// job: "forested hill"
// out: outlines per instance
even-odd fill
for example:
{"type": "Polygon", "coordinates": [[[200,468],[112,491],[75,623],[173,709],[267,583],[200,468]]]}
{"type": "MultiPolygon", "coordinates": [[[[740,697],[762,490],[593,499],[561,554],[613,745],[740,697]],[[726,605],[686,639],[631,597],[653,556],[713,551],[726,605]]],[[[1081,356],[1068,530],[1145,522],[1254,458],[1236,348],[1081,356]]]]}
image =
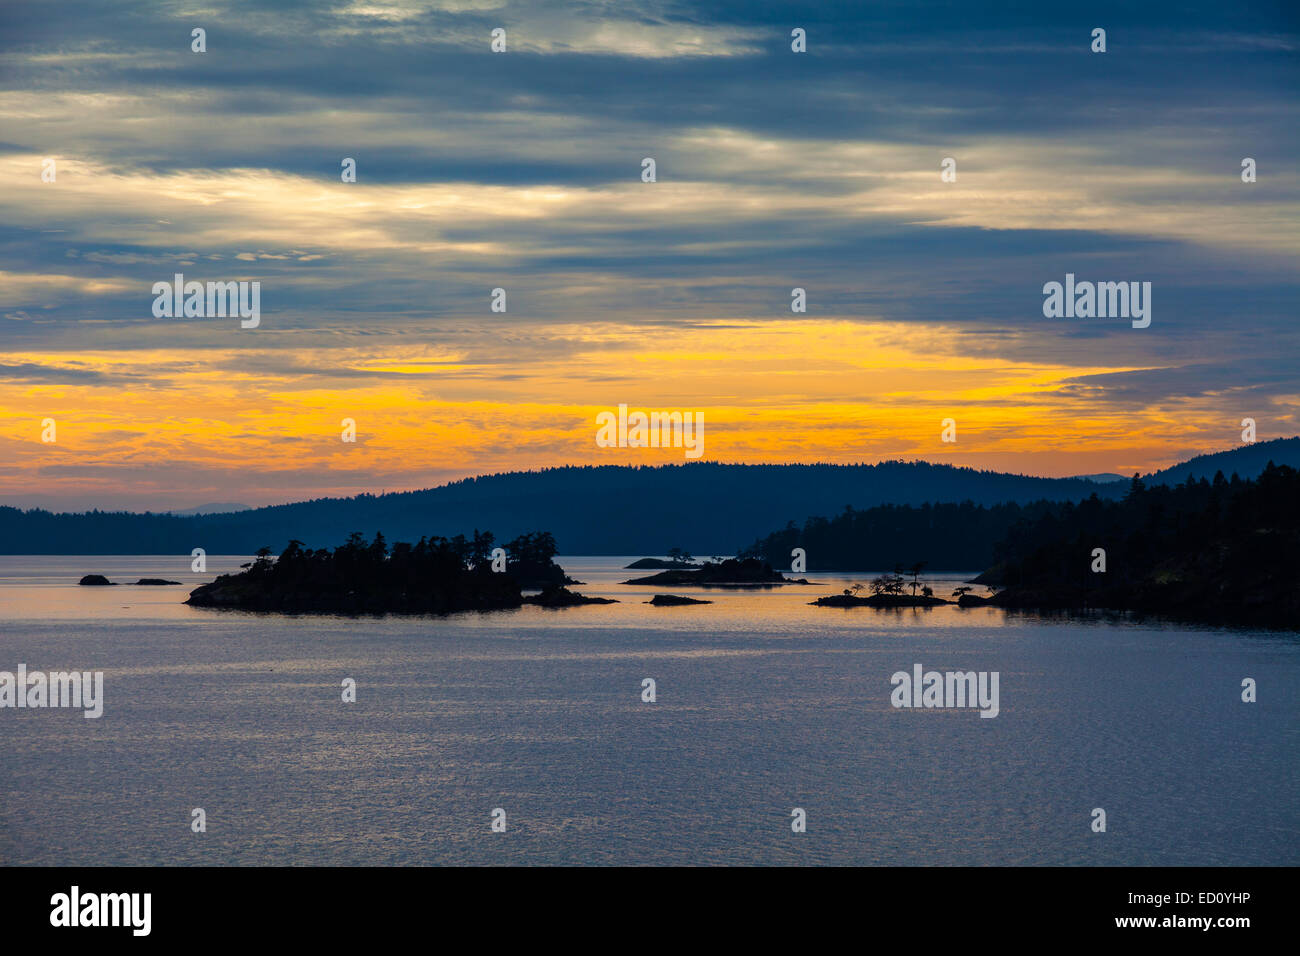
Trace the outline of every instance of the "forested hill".
{"type": "Polygon", "coordinates": [[[1270,462],[1276,465],[1300,468],[1300,437],[1242,445],[1225,451],[1193,457],[1186,461],[1142,478],[1147,484],[1180,485],[1190,478],[1211,479],[1220,471],[1228,478],[1235,474],[1244,479],[1259,477],[1270,462]]]}
{"type": "Polygon", "coordinates": [[[293,538],[310,547],[328,546],[359,530],[368,536],[381,529],[390,539],[417,540],[423,535],[471,535],[475,529],[491,528],[507,539],[539,526],[552,530],[563,554],[661,554],[680,546],[700,555],[729,554],[758,535],[807,516],[881,502],[974,501],[982,503],[1043,499],[1081,499],[1094,492],[1113,494],[1123,490],[1078,479],[1045,479],[924,463],[886,462],[874,465],[732,465],[697,463],[651,467],[619,466],[569,467],[477,477],[422,491],[314,500],[220,515],[184,516],[93,512],[76,516],[0,508],[0,552],[11,553],[187,553],[200,546],[210,553],[250,554],[266,545],[277,551],[293,538]]]}
{"type": "MultiPolygon", "coordinates": [[[[1040,500],[1081,500],[1094,493],[1106,499],[1124,495],[1125,483],[1098,484],[1080,479],[1049,479],[925,463],[885,462],[873,465],[728,465],[702,462],[652,467],[623,466],[569,467],[477,477],[421,491],[306,501],[234,513],[191,516],[94,512],[74,515],[0,508],[0,554],[188,553],[197,546],[211,553],[250,554],[265,545],[277,551],[293,538],[310,547],[327,547],[356,531],[369,535],[381,530],[391,539],[416,540],[425,535],[452,536],[490,527],[506,540],[541,526],[553,532],[562,554],[662,554],[677,546],[699,555],[727,554],[792,521],[885,503],[920,505],[927,502],[1024,503],[1040,500]]],[[[1272,460],[1300,465],[1300,438],[1229,451],[1228,457],[1272,446],[1272,460]]],[[[1235,469],[1244,476],[1257,474],[1264,462],[1235,469]]]]}

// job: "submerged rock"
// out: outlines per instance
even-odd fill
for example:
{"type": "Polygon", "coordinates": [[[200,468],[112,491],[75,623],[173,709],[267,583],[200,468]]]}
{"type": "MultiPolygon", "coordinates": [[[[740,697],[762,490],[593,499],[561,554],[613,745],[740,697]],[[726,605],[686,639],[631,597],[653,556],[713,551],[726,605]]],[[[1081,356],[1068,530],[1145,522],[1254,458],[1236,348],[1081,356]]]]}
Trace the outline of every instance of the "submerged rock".
{"type": "Polygon", "coordinates": [[[145,585],[150,586],[175,585],[180,585],[182,582],[167,580],[159,578],[142,578],[136,582],[137,586],[145,585]]]}
{"type": "Polygon", "coordinates": [[[684,596],[662,594],[654,596],[652,600],[644,602],[656,606],[671,606],[709,604],[714,602],[684,596]]]}

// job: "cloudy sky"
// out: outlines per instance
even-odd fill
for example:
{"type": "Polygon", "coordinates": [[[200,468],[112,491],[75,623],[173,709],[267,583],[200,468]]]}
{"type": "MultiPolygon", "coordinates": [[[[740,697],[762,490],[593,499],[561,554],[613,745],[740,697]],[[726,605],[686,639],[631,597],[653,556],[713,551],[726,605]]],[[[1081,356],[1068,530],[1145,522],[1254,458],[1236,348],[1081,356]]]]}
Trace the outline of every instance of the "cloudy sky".
{"type": "Polygon", "coordinates": [[[215,500],[261,504],[316,496],[425,487],[464,475],[563,464],[684,461],[682,451],[597,448],[595,415],[618,406],[703,412],[706,461],[850,461],[911,457],[1042,475],[1149,469],[1240,443],[1242,418],[1255,418],[1261,440],[1299,433],[1298,304],[1300,22],[1286,4],[608,2],[465,0],[414,2],[124,3],[67,0],[0,6],[0,504],[178,508],[215,500]],[[255,330],[227,318],[155,318],[152,285],[180,271],[190,281],[260,281],[262,318],[255,330]],[[1152,322],[1043,317],[1044,282],[1078,280],[1152,282],[1152,322]],[[792,288],[807,289],[807,313],[791,313],[792,288]],[[492,288],[507,290],[507,313],[490,312],[492,288]],[[341,419],[357,421],[357,443],[340,441],[341,419]],[[958,442],[940,441],[942,419],[957,420],[958,442]],[[1242,158],[1256,160],[1258,182],[1242,183],[1242,158]],[[342,159],[355,158],[357,182],[341,182],[342,159]],[[493,29],[506,29],[506,53],[490,50],[493,29]],[[643,158],[655,158],[657,182],[642,182],[643,158]],[[943,158],[956,159],[956,182],[941,181],[943,158]],[[206,30],[206,53],[192,52],[192,29],[206,30]],[[1095,27],[1106,29],[1106,53],[1091,52],[1095,27]],[[807,53],[791,51],[793,29],[806,31],[807,53]],[[41,441],[44,419],[56,420],[56,442],[41,441]]]}

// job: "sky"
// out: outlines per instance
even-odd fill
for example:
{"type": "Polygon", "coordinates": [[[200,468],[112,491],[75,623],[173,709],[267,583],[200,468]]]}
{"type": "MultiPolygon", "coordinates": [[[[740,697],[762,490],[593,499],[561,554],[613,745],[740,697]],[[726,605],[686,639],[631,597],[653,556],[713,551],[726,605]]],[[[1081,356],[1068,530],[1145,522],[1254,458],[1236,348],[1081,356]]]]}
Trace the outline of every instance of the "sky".
{"type": "Polygon", "coordinates": [[[1300,245],[1300,16],[1285,4],[582,2],[443,0],[428,2],[120,3],[0,3],[0,505],[177,509],[212,501],[258,504],[426,487],[469,475],[570,464],[683,462],[682,448],[599,447],[595,416],[619,408],[702,413],[705,460],[731,462],[927,460],[1038,475],[1147,471],[1240,443],[1248,416],[1261,440],[1300,434],[1296,264],[1300,245]],[[260,324],[246,329],[236,317],[155,317],[153,285],[178,273],[188,281],[260,282],[260,324]],[[1077,281],[1151,282],[1149,327],[1121,318],[1045,317],[1044,284],[1077,281]],[[806,312],[792,312],[792,289],[805,289],[806,312]],[[1242,159],[1255,160],[1256,182],[1242,182],[1242,159]],[[496,288],[506,290],[506,312],[490,310],[496,288]],[[643,182],[643,159],[655,159],[655,182],[643,182]]]}

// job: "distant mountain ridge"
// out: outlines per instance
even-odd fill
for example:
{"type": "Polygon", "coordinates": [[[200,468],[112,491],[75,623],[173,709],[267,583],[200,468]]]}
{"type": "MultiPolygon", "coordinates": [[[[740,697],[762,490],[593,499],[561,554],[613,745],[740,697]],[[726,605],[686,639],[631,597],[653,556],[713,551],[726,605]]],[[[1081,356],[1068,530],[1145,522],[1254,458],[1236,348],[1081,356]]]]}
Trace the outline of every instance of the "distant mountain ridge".
{"type": "MultiPolygon", "coordinates": [[[[698,555],[725,555],[792,521],[875,505],[971,501],[977,504],[1120,497],[1127,490],[1124,481],[1102,484],[1077,478],[1043,478],[921,462],[886,461],[874,465],[693,463],[657,466],[572,466],[476,477],[425,490],[306,501],[229,513],[193,516],[97,512],[64,514],[0,507],[0,554],[187,554],[198,546],[213,554],[251,554],[264,545],[278,552],[292,538],[314,548],[331,546],[357,530],[369,536],[380,530],[391,540],[417,540],[424,535],[453,536],[491,527],[504,541],[538,528],[552,532],[563,554],[663,554],[678,546],[698,555]]],[[[1272,441],[1199,457],[1146,477],[1148,484],[1182,480],[1189,473],[1258,475],[1268,461],[1300,467],[1300,437],[1272,441]]]]}
{"type": "Polygon", "coordinates": [[[1217,471],[1222,471],[1227,478],[1234,472],[1243,478],[1253,478],[1259,476],[1270,461],[1277,465],[1300,466],[1300,436],[1238,446],[1225,451],[1200,455],[1149,476],[1144,476],[1145,483],[1180,484],[1189,477],[1212,479],[1217,471]]]}
{"type": "Polygon", "coordinates": [[[181,516],[192,515],[202,515],[237,512],[251,509],[249,505],[238,503],[210,503],[183,509],[173,509],[167,513],[181,516]]]}

